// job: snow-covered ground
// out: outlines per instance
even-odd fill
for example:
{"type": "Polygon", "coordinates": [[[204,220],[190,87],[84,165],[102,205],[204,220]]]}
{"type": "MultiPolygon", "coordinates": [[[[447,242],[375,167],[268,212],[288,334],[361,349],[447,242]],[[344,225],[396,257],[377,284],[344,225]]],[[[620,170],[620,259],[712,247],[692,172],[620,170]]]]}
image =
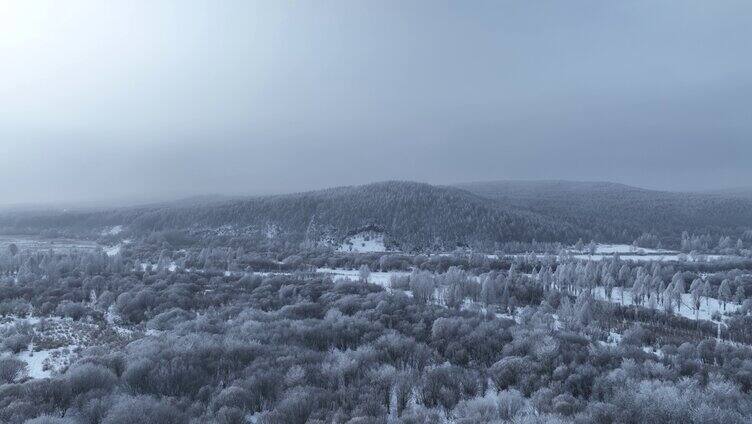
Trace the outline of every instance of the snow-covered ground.
{"type": "MultiPolygon", "coordinates": [[[[28,348],[16,354],[6,352],[1,356],[8,357],[14,357],[26,363],[26,375],[32,379],[49,377],[51,373],[59,371],[69,364],[73,354],[78,346],[72,345],[50,349],[35,350],[33,342],[28,348]]],[[[21,321],[26,321],[30,324],[35,325],[40,321],[36,317],[33,319],[21,319],[21,321]]],[[[55,320],[57,318],[51,317],[47,321],[55,320]]],[[[57,321],[62,321],[58,317],[57,321]]]]}
{"type": "Polygon", "coordinates": [[[592,254],[586,248],[582,250],[566,249],[557,255],[532,252],[528,253],[496,254],[486,255],[491,259],[497,259],[501,257],[510,258],[541,259],[552,258],[558,261],[569,258],[577,260],[587,260],[598,261],[606,259],[612,259],[617,253],[622,261],[643,262],[659,261],[668,262],[672,261],[681,262],[709,262],[741,259],[741,256],[717,254],[702,254],[692,253],[688,254],[670,250],[641,248],[623,244],[597,244],[592,254]]]}
{"type": "Polygon", "coordinates": [[[121,225],[117,225],[110,228],[103,230],[101,234],[104,236],[109,236],[107,235],[114,236],[120,234],[123,230],[123,226],[121,225]]]}
{"type": "Polygon", "coordinates": [[[66,347],[37,351],[25,350],[16,355],[16,358],[25,362],[27,366],[26,370],[29,378],[38,379],[50,377],[53,372],[57,372],[70,364],[71,358],[77,346],[68,346],[66,347]]]}
{"type": "Polygon", "coordinates": [[[362,232],[347,238],[337,249],[338,252],[351,252],[360,253],[383,252],[387,251],[384,241],[384,236],[382,233],[370,232],[362,232]]]}
{"type": "Polygon", "coordinates": [[[95,242],[83,240],[65,239],[50,239],[28,236],[0,236],[0,249],[7,249],[11,244],[15,244],[20,251],[28,250],[33,251],[46,251],[51,250],[54,252],[65,252],[71,250],[81,251],[90,250],[94,250],[99,247],[95,242]]]}
{"type": "MultiPolygon", "coordinates": [[[[26,363],[26,375],[30,378],[42,378],[49,377],[52,373],[60,371],[70,364],[75,358],[80,347],[88,346],[92,344],[100,332],[100,328],[98,324],[87,322],[75,321],[69,318],[62,318],[54,316],[41,317],[5,317],[0,324],[0,339],[6,334],[10,334],[14,332],[12,327],[19,326],[23,333],[32,335],[32,342],[22,351],[15,355],[7,351],[2,356],[12,356],[26,363]]],[[[110,315],[107,321],[116,332],[120,333],[114,317],[110,315]]]]}
{"type": "Polygon", "coordinates": [[[39,323],[40,319],[37,317],[25,317],[11,316],[8,316],[0,318],[0,331],[10,328],[18,324],[22,325],[27,323],[30,325],[35,325],[39,323]]]}
{"type": "MultiPolygon", "coordinates": [[[[711,320],[712,316],[717,312],[721,316],[735,312],[739,308],[738,304],[731,302],[727,302],[725,309],[720,301],[714,298],[701,297],[699,313],[691,306],[693,303],[691,294],[682,294],[682,306],[677,310],[674,304],[674,313],[689,319],[711,320]]],[[[599,286],[593,291],[593,295],[596,299],[603,300],[608,300],[613,303],[622,304],[621,287],[615,287],[611,294],[611,298],[607,299],[604,288],[599,286]]],[[[634,303],[630,289],[624,289],[623,305],[628,306],[635,304],[634,303]]],[[[655,309],[663,309],[662,303],[656,301],[655,309]]],[[[641,305],[644,307],[650,307],[650,302],[646,301],[641,305]]]]}
{"type": "MultiPolygon", "coordinates": [[[[707,255],[689,255],[681,253],[678,254],[675,253],[671,254],[620,254],[619,258],[624,261],[643,262],[659,261],[698,262],[709,262],[725,260],[738,259],[734,256],[724,255],[715,255],[711,254],[707,255]]],[[[614,254],[597,254],[593,255],[585,254],[577,254],[570,257],[579,260],[589,260],[596,261],[613,258],[614,254]]]]}
{"type": "Polygon", "coordinates": [[[115,305],[113,304],[105,311],[104,316],[105,320],[108,324],[118,335],[123,336],[129,336],[133,334],[133,330],[122,326],[122,320],[120,316],[115,309],[115,305]]]}
{"type": "Polygon", "coordinates": [[[642,248],[631,245],[621,244],[599,244],[595,246],[593,255],[584,248],[582,251],[572,250],[567,251],[576,259],[583,260],[599,260],[612,258],[615,254],[619,254],[620,259],[627,261],[641,262],[656,261],[671,261],[696,262],[717,261],[727,259],[736,259],[737,257],[729,255],[707,254],[696,254],[694,253],[686,254],[671,250],[642,248]]]}
{"type": "MultiPolygon", "coordinates": [[[[405,276],[410,274],[407,272],[392,271],[394,272],[371,272],[367,281],[370,283],[379,285],[388,289],[390,288],[390,281],[391,275],[405,276]]],[[[359,270],[336,269],[328,268],[318,268],[316,271],[320,273],[330,274],[336,278],[338,277],[352,280],[353,281],[360,281],[360,274],[359,270]]]]}
{"type": "MultiPolygon", "coordinates": [[[[644,254],[646,255],[638,254],[619,254],[619,259],[626,261],[642,262],[657,261],[678,261],[683,259],[678,255],[672,254],[674,255],[644,254]]],[[[578,260],[589,260],[598,261],[606,259],[610,259],[615,255],[611,254],[596,254],[592,255],[588,254],[576,254],[571,257],[578,260]]]]}
{"type": "Polygon", "coordinates": [[[114,246],[108,247],[105,249],[105,253],[109,256],[116,256],[121,250],[121,245],[118,245],[114,246]]]}
{"type": "MultiPolygon", "coordinates": [[[[610,255],[618,253],[619,254],[637,254],[641,255],[648,254],[667,254],[676,253],[675,251],[660,249],[656,249],[644,248],[626,244],[596,244],[594,251],[595,254],[605,255],[604,254],[610,255]]],[[[581,250],[569,249],[574,253],[589,253],[587,247],[581,250]]]]}
{"type": "Polygon", "coordinates": [[[596,254],[613,254],[617,253],[622,254],[667,254],[676,253],[675,251],[660,249],[655,249],[645,248],[624,244],[597,244],[595,251],[596,254]]]}

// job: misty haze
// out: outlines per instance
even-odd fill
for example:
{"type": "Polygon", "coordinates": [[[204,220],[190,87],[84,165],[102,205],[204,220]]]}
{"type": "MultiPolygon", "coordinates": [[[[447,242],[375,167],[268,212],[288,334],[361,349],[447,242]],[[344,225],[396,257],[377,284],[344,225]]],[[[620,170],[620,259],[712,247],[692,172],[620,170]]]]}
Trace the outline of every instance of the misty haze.
{"type": "Polygon", "coordinates": [[[526,424],[752,423],[752,165],[752,3],[741,1],[466,1],[186,1],[0,0],[0,274],[0,423],[63,424],[307,424],[509,423],[526,424]]]}

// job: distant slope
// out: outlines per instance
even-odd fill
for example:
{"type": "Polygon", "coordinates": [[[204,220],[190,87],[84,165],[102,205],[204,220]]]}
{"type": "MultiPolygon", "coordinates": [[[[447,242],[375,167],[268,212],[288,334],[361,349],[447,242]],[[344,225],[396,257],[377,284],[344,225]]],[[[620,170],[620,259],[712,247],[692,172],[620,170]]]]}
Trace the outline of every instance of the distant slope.
{"type": "Polygon", "coordinates": [[[721,195],[721,196],[734,197],[746,199],[752,199],[752,187],[737,187],[739,188],[734,188],[722,190],[717,190],[701,192],[704,194],[721,195]]]}
{"type": "Polygon", "coordinates": [[[741,236],[744,231],[752,228],[752,199],[727,194],[666,192],[642,189],[619,184],[557,181],[520,182],[501,181],[462,184],[452,187],[406,182],[387,182],[285,195],[225,199],[203,198],[177,202],[91,212],[71,212],[49,211],[0,213],[0,233],[23,233],[96,238],[114,226],[122,224],[129,236],[138,237],[161,231],[178,230],[201,234],[271,239],[291,243],[328,241],[336,245],[359,231],[375,229],[384,233],[386,244],[406,250],[449,249],[459,246],[481,247],[489,251],[506,241],[550,241],[573,242],[579,239],[615,242],[631,242],[645,232],[657,234],[666,247],[677,247],[683,231],[700,234],[741,236]]]}
{"type": "Polygon", "coordinates": [[[378,227],[387,235],[387,242],[396,244],[405,249],[444,249],[462,246],[493,248],[497,242],[529,240],[550,241],[573,241],[580,233],[574,226],[532,212],[516,209],[454,187],[443,187],[411,182],[384,182],[361,186],[343,187],[297,194],[259,197],[208,204],[153,206],[91,213],[16,215],[0,215],[0,229],[30,232],[56,230],[79,235],[82,231],[97,234],[106,226],[123,225],[133,234],[147,234],[155,231],[233,227],[242,228],[250,234],[260,234],[270,228],[290,242],[328,239],[337,241],[364,228],[378,227]]]}
{"type": "Polygon", "coordinates": [[[571,225],[584,230],[589,238],[600,240],[630,242],[644,232],[652,232],[671,245],[677,245],[683,231],[719,236],[721,234],[739,236],[747,229],[752,228],[752,199],[721,193],[683,193],[649,190],[613,183],[595,182],[547,181],[496,181],[458,184],[457,187],[508,206],[528,210],[571,225]]]}

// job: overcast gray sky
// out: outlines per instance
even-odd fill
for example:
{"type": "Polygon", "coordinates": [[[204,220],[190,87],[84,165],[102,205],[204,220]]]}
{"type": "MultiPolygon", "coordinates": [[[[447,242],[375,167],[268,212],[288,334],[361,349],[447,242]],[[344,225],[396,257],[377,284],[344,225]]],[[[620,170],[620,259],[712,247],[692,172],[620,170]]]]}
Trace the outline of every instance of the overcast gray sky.
{"type": "Polygon", "coordinates": [[[751,185],[752,179],[752,3],[746,0],[702,1],[359,1],[58,1],[8,0],[0,2],[0,203],[170,197],[210,193],[270,193],[402,178],[437,183],[498,179],[554,179],[605,180],[661,189],[702,189],[751,185]]]}

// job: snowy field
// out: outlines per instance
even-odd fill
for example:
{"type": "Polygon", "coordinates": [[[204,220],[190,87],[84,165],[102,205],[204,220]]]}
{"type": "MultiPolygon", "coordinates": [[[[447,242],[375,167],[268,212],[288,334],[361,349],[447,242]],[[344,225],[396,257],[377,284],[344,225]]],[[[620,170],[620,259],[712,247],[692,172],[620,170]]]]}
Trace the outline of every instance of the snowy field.
{"type": "Polygon", "coordinates": [[[387,250],[384,241],[384,235],[380,233],[370,232],[364,232],[353,235],[347,238],[337,249],[338,252],[368,253],[377,252],[386,252],[387,250]]]}
{"type": "Polygon", "coordinates": [[[101,235],[106,236],[114,236],[118,235],[123,232],[123,226],[121,225],[117,225],[106,229],[101,232],[101,235]]]}
{"type": "Polygon", "coordinates": [[[15,358],[21,360],[26,363],[26,374],[29,378],[38,379],[50,377],[54,372],[58,372],[70,364],[73,353],[77,347],[75,346],[68,346],[59,348],[35,351],[31,350],[25,350],[16,355],[15,358]]]}
{"type": "MultiPolygon", "coordinates": [[[[668,262],[672,261],[683,262],[695,262],[718,261],[726,259],[738,259],[734,256],[718,255],[711,255],[691,256],[683,254],[618,254],[621,261],[642,262],[650,262],[655,261],[668,262]]],[[[557,261],[561,261],[569,258],[571,259],[587,261],[595,261],[608,260],[613,258],[615,254],[569,254],[555,255],[535,253],[529,253],[525,254],[489,255],[487,256],[492,259],[503,258],[527,258],[534,257],[541,260],[552,258],[557,261]]]]}
{"type": "MultiPolygon", "coordinates": [[[[692,307],[693,302],[691,294],[686,293],[682,295],[681,307],[677,310],[674,304],[674,314],[693,320],[698,319],[712,321],[712,317],[716,312],[722,316],[726,314],[730,314],[737,311],[740,306],[732,302],[727,302],[724,310],[722,302],[717,299],[701,296],[699,312],[692,307]]],[[[620,287],[615,287],[612,292],[610,299],[607,299],[604,288],[599,286],[595,288],[593,295],[596,299],[603,300],[607,300],[613,303],[629,306],[634,304],[631,292],[628,288],[624,290],[622,304],[622,295],[620,287]]],[[[654,307],[657,309],[663,309],[663,303],[656,301],[654,307]]],[[[646,299],[641,306],[651,308],[650,302],[646,299]]]]}
{"type": "Polygon", "coordinates": [[[10,316],[2,318],[0,325],[0,337],[13,327],[17,326],[21,327],[30,326],[33,335],[32,342],[20,352],[16,354],[5,352],[2,357],[14,357],[26,363],[26,376],[33,379],[50,377],[54,373],[60,371],[70,364],[81,343],[89,343],[93,332],[97,331],[97,325],[78,323],[69,318],[50,317],[25,317],[10,316]],[[39,348],[45,345],[49,348],[39,348]]]}
{"type": "Polygon", "coordinates": [[[638,262],[661,261],[703,262],[710,261],[717,261],[727,259],[737,259],[738,257],[729,255],[697,254],[686,254],[671,250],[642,248],[631,245],[621,244],[599,244],[595,246],[593,255],[585,250],[579,251],[573,250],[569,251],[575,259],[586,260],[597,260],[608,259],[618,254],[621,260],[638,262]]]}
{"type": "Polygon", "coordinates": [[[44,251],[51,250],[55,252],[65,252],[71,250],[94,250],[100,246],[97,243],[83,240],[63,239],[50,239],[35,237],[13,236],[0,236],[0,249],[8,249],[11,244],[15,244],[20,251],[30,250],[31,251],[44,251]]]}
{"type": "Polygon", "coordinates": [[[121,245],[115,245],[117,246],[108,247],[105,249],[105,253],[109,256],[115,256],[120,253],[121,249],[121,245]]]}
{"type": "MultiPolygon", "coordinates": [[[[34,237],[14,236],[0,236],[0,250],[7,250],[11,244],[15,244],[20,252],[27,251],[37,252],[38,251],[52,251],[56,253],[65,253],[69,251],[93,251],[101,248],[109,256],[114,256],[118,254],[122,248],[122,244],[111,246],[104,246],[92,241],[69,239],[54,239],[34,237]]],[[[114,227],[108,230],[108,235],[118,227],[114,227]]],[[[125,239],[122,243],[126,244],[131,241],[125,239]]],[[[117,233],[123,230],[121,228],[117,233]]]]}
{"type": "MultiPolygon", "coordinates": [[[[579,260],[584,260],[597,261],[611,259],[618,253],[620,260],[635,262],[650,262],[654,261],[669,262],[709,262],[740,259],[740,257],[732,255],[704,254],[687,254],[669,250],[639,248],[631,245],[621,244],[599,244],[594,248],[595,253],[584,252],[583,250],[565,250],[558,255],[554,255],[538,253],[525,253],[501,255],[501,257],[514,258],[527,258],[534,257],[539,259],[554,258],[558,261],[568,258],[579,260]]],[[[486,255],[490,258],[494,259],[499,258],[499,255],[486,255]]]]}
{"type": "MultiPolygon", "coordinates": [[[[652,254],[667,254],[678,253],[670,250],[643,248],[631,245],[623,244],[596,244],[594,253],[599,255],[626,254],[635,254],[639,255],[652,254]]],[[[584,253],[586,249],[579,252],[584,253]]],[[[577,252],[575,249],[573,252],[577,252]]]]}
{"type": "MultiPolygon", "coordinates": [[[[368,283],[376,284],[388,289],[390,288],[390,279],[391,275],[404,276],[409,275],[409,272],[404,272],[394,271],[392,272],[371,272],[368,279],[368,283]]],[[[330,268],[318,268],[316,272],[325,274],[329,274],[333,276],[333,278],[338,278],[336,277],[347,279],[354,281],[360,281],[360,274],[359,270],[334,269],[330,268]]]]}
{"type": "MultiPolygon", "coordinates": [[[[668,262],[672,261],[681,262],[710,262],[739,259],[737,256],[725,255],[689,255],[680,253],[678,254],[620,254],[619,258],[624,261],[641,262],[649,262],[653,261],[668,262]]],[[[606,259],[610,259],[615,255],[609,254],[598,254],[592,255],[582,254],[572,255],[573,259],[598,261],[606,259]]]]}

